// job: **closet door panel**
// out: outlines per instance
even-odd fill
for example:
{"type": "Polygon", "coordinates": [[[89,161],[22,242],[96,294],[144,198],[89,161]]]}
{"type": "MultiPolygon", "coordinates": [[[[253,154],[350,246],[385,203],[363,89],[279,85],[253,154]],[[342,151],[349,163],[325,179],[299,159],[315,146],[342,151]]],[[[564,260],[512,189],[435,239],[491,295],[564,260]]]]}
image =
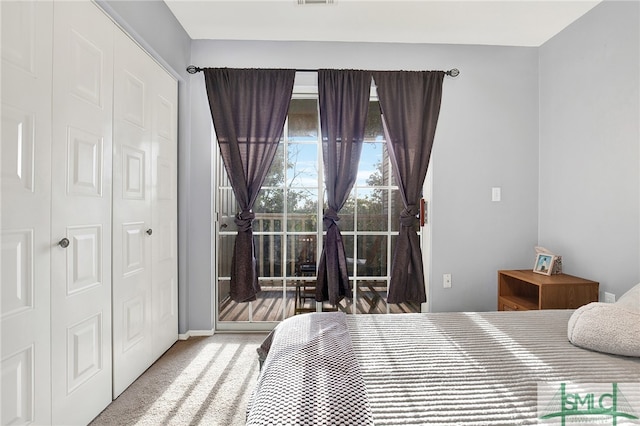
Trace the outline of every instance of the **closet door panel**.
{"type": "Polygon", "coordinates": [[[0,424],[51,424],[50,314],[50,253],[51,151],[52,29],[53,8],[51,2],[6,2],[0,2],[1,53],[0,158],[0,248],[1,291],[0,296],[0,424]]]}
{"type": "Polygon", "coordinates": [[[177,138],[177,81],[163,70],[154,73],[157,91],[154,101],[154,110],[152,130],[152,153],[153,157],[152,176],[152,218],[154,230],[158,235],[152,242],[152,279],[154,339],[153,353],[155,357],[159,357],[177,340],[178,332],[177,303],[177,138]]]}
{"type": "Polygon", "coordinates": [[[52,203],[51,304],[52,420],[53,424],[86,424],[111,402],[112,376],[111,335],[111,203],[113,69],[113,23],[94,3],[84,2],[54,2],[53,120],[52,125],[52,203]]]}
{"type": "Polygon", "coordinates": [[[153,363],[151,351],[152,339],[151,306],[151,241],[155,236],[151,227],[151,128],[152,64],[150,59],[130,38],[120,31],[115,31],[114,111],[113,238],[114,255],[113,264],[113,285],[114,399],[153,363]]]}

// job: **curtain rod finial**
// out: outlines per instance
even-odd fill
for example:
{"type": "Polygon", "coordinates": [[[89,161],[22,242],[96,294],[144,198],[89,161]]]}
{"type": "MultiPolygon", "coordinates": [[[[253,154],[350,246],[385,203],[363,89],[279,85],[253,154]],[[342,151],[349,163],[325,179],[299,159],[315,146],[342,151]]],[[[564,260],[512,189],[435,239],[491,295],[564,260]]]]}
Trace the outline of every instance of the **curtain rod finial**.
{"type": "Polygon", "coordinates": [[[197,67],[193,65],[189,65],[186,69],[186,71],[190,74],[194,74],[198,72],[202,71],[202,68],[197,67]]]}
{"type": "Polygon", "coordinates": [[[460,74],[460,71],[456,68],[455,68],[446,72],[446,74],[450,76],[455,78],[456,77],[460,74]]]}

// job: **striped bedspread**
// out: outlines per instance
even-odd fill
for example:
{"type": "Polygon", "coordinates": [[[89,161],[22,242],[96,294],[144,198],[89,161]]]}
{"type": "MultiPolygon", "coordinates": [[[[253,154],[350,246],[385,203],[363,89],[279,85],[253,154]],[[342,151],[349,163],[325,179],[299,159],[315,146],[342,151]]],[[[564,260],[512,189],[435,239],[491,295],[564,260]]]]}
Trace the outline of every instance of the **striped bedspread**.
{"type": "MultiPolygon", "coordinates": [[[[546,383],[559,388],[561,383],[635,383],[635,402],[640,391],[640,359],[608,355],[575,347],[567,340],[567,323],[572,311],[530,311],[524,312],[450,313],[379,315],[310,314],[296,317],[298,326],[288,332],[290,319],[277,326],[249,411],[250,424],[342,424],[349,425],[370,424],[371,419],[375,425],[411,424],[424,425],[514,425],[538,424],[538,383],[546,383]],[[304,386],[305,401],[291,408],[291,401],[282,403],[282,394],[270,390],[265,382],[279,383],[283,393],[305,374],[312,376],[334,371],[333,361],[322,355],[319,362],[299,345],[289,345],[278,341],[279,334],[304,334],[300,327],[300,317],[311,323],[325,324],[316,326],[311,340],[337,356],[335,363],[345,367],[345,359],[354,359],[347,368],[349,381],[353,381],[355,387],[330,378],[317,386],[304,386]],[[344,411],[346,402],[342,399],[333,410],[325,403],[316,405],[317,395],[333,395],[337,393],[347,394],[359,408],[344,411]],[[287,367],[272,369],[269,361],[296,353],[296,362],[289,362],[287,367]],[[344,326],[348,332],[339,331],[339,335],[329,339],[327,324],[336,321],[344,326]],[[278,414],[286,410],[295,411],[299,409],[306,413],[303,417],[278,414]],[[327,410],[340,414],[325,423],[327,410]],[[316,412],[314,421],[307,421],[309,411],[316,412]]],[[[624,418],[618,418],[617,425],[626,424],[624,418]]],[[[640,407],[632,407],[639,415],[640,407]]]]}
{"type": "Polygon", "coordinates": [[[356,355],[366,386],[375,425],[407,424],[432,425],[439,424],[496,425],[537,424],[537,382],[591,383],[634,382],[640,385],[640,359],[615,356],[590,351],[573,346],[567,339],[567,323],[572,311],[529,311],[523,312],[450,313],[348,316],[347,322],[356,355]]]}

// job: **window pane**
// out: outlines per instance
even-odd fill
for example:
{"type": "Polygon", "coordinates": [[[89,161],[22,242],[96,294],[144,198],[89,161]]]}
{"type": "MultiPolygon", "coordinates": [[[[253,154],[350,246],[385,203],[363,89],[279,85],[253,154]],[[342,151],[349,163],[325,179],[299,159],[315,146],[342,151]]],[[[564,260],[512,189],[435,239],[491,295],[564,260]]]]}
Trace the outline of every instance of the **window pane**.
{"type": "Polygon", "coordinates": [[[282,235],[272,235],[254,234],[254,242],[256,253],[256,258],[258,269],[258,277],[279,277],[283,276],[282,265],[282,257],[283,253],[282,240],[282,235]]]}
{"type": "Polygon", "coordinates": [[[260,191],[254,205],[253,210],[256,215],[267,213],[278,213],[282,214],[284,211],[284,189],[267,189],[263,188],[260,191]]]}
{"type": "Polygon", "coordinates": [[[354,235],[343,235],[342,238],[344,244],[346,257],[347,261],[348,272],[349,276],[354,276],[354,262],[355,264],[354,255],[354,235]]]}
{"type": "Polygon", "coordinates": [[[222,232],[228,232],[237,231],[237,227],[234,221],[235,216],[239,209],[234,195],[232,189],[228,188],[219,190],[220,195],[219,202],[219,230],[222,232]]]}
{"type": "Polygon", "coordinates": [[[253,228],[254,234],[260,232],[281,232],[283,227],[283,223],[284,219],[283,214],[279,213],[269,213],[267,214],[256,214],[256,218],[253,223],[253,228]]]}
{"type": "Polygon", "coordinates": [[[295,283],[291,281],[287,281],[286,287],[285,302],[286,306],[285,309],[285,318],[295,315],[296,288],[295,283]]]}
{"type": "Polygon", "coordinates": [[[395,174],[392,168],[389,158],[386,143],[383,148],[383,156],[384,160],[382,166],[382,170],[383,180],[385,183],[385,185],[397,186],[398,182],[395,174]]]}
{"type": "Polygon", "coordinates": [[[218,298],[221,310],[226,306],[224,306],[230,299],[230,280],[219,280],[218,287],[219,291],[218,292],[218,298]]]}
{"type": "Polygon", "coordinates": [[[290,104],[288,116],[288,135],[289,141],[299,142],[300,141],[318,141],[318,120],[317,99],[292,99],[290,104]]]}
{"type": "Polygon", "coordinates": [[[249,303],[238,303],[230,299],[229,295],[230,281],[226,280],[218,280],[219,304],[219,321],[249,321],[249,303]]]}
{"type": "Polygon", "coordinates": [[[287,187],[309,187],[318,188],[318,159],[317,144],[289,144],[288,148],[287,175],[287,187]]]}
{"type": "Polygon", "coordinates": [[[316,268],[317,252],[316,235],[292,235],[287,237],[288,245],[287,247],[289,260],[287,268],[287,276],[312,277],[316,277],[316,268]]]}
{"type": "Polygon", "coordinates": [[[281,142],[278,147],[273,161],[271,165],[268,173],[263,184],[263,188],[266,187],[280,187],[280,188],[284,186],[285,178],[284,174],[285,170],[284,148],[281,142]]]}
{"type": "MultiPolygon", "coordinates": [[[[328,302],[324,302],[322,306],[323,311],[331,311],[338,310],[344,312],[348,314],[353,314],[353,300],[351,299],[343,298],[337,305],[336,307],[331,306],[328,302]]],[[[353,281],[349,281],[349,285],[353,290],[353,281]]]]}
{"type": "Polygon", "coordinates": [[[393,190],[391,193],[391,209],[390,213],[391,217],[391,229],[394,231],[400,231],[400,215],[404,208],[404,207],[400,191],[398,190],[393,190]]]}
{"type": "Polygon", "coordinates": [[[387,272],[387,235],[360,235],[357,237],[358,247],[358,276],[386,276],[387,272]]]}
{"type": "MultiPolygon", "coordinates": [[[[338,225],[341,231],[352,231],[355,229],[354,226],[355,204],[354,192],[353,191],[338,214],[339,218],[338,225]]],[[[329,208],[326,205],[325,208],[329,208]]]]}
{"type": "Polygon", "coordinates": [[[288,198],[288,206],[287,227],[289,231],[302,232],[309,232],[317,230],[317,225],[318,191],[315,189],[297,189],[295,190],[289,190],[287,194],[288,198]]]}
{"type": "Polygon", "coordinates": [[[231,273],[231,261],[234,249],[234,245],[236,236],[237,235],[234,234],[230,235],[219,235],[219,244],[217,248],[218,256],[218,277],[230,277],[231,273]]]}
{"type": "Polygon", "coordinates": [[[371,140],[380,141],[384,140],[384,136],[380,109],[378,101],[374,101],[369,103],[369,107],[365,131],[365,140],[371,140]]]}
{"type": "MultiPolygon", "coordinates": [[[[390,256],[391,261],[389,262],[394,262],[393,261],[395,250],[395,248],[397,240],[397,235],[391,235],[390,238],[391,239],[390,250],[391,251],[390,256]]],[[[388,267],[389,269],[389,275],[391,275],[391,267],[392,269],[391,263],[389,263],[388,267]]]]}
{"type": "Polygon", "coordinates": [[[294,299],[294,313],[314,312],[317,310],[315,298],[316,286],[315,278],[311,280],[296,280],[291,282],[291,286],[294,290],[296,299],[294,299]]]}
{"type": "Polygon", "coordinates": [[[386,280],[382,281],[372,280],[367,280],[365,281],[358,281],[356,310],[358,314],[363,314],[386,313],[386,303],[385,299],[387,294],[387,284],[386,280]]]}
{"type": "Polygon", "coordinates": [[[359,164],[356,185],[361,186],[379,186],[388,184],[383,179],[383,156],[385,152],[384,145],[383,143],[373,143],[365,142],[363,146],[359,164]]]}
{"type": "Polygon", "coordinates": [[[217,166],[217,173],[216,175],[219,187],[231,187],[231,184],[223,161],[221,156],[220,155],[219,160],[217,166]]]}
{"type": "Polygon", "coordinates": [[[282,280],[260,280],[261,290],[256,296],[256,301],[252,302],[252,321],[279,321],[282,319],[283,311],[283,303],[286,303],[283,297],[283,284],[282,280]]]}
{"type": "Polygon", "coordinates": [[[359,189],[357,203],[357,229],[361,231],[385,231],[388,227],[388,215],[386,199],[387,190],[379,189],[359,189]]]}

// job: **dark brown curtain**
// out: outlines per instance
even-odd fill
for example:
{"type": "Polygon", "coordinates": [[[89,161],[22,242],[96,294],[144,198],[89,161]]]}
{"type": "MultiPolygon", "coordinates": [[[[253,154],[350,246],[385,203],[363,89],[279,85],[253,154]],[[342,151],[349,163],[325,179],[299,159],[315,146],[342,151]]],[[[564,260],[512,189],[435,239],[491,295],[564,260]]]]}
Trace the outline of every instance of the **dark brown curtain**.
{"type": "Polygon", "coordinates": [[[323,157],[328,209],[324,212],[323,221],[327,234],[320,260],[317,280],[316,301],[328,301],[334,305],[345,297],[352,298],[352,292],[350,287],[344,246],[338,224],[339,218],[338,214],[345,203],[355,182],[363,142],[370,96],[371,72],[352,70],[318,70],[318,85],[323,157]]]}
{"type": "Polygon", "coordinates": [[[238,227],[231,267],[230,298],[238,303],[256,300],[256,294],[260,291],[252,230],[252,222],[255,217],[252,208],[275,155],[281,137],[291,98],[296,70],[276,70],[209,68],[204,70],[206,86],[212,117],[221,154],[232,187],[241,211],[236,215],[235,222],[238,227]]]}
{"type": "Polygon", "coordinates": [[[396,243],[392,264],[390,284],[387,302],[392,303],[414,302],[421,303],[426,301],[423,265],[419,239],[416,233],[419,209],[419,203],[430,157],[440,109],[444,71],[384,71],[373,73],[383,118],[388,150],[402,197],[404,208],[400,216],[400,231],[396,243]]]}

